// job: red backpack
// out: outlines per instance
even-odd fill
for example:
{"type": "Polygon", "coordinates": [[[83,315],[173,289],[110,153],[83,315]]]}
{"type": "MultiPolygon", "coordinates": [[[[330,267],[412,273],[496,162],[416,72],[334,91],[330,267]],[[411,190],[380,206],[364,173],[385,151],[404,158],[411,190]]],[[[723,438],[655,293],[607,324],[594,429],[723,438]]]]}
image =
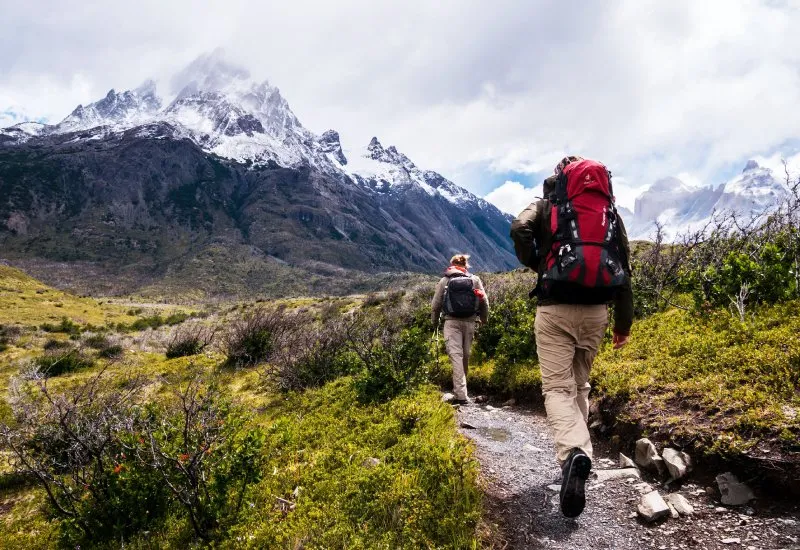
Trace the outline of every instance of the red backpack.
{"type": "Polygon", "coordinates": [[[541,290],[543,296],[550,296],[567,303],[600,303],[610,300],[618,288],[624,284],[626,276],[618,243],[618,222],[609,172],[603,164],[592,160],[580,160],[567,165],[557,179],[555,190],[549,198],[552,205],[551,216],[552,247],[546,253],[545,269],[541,276],[541,290]]]}

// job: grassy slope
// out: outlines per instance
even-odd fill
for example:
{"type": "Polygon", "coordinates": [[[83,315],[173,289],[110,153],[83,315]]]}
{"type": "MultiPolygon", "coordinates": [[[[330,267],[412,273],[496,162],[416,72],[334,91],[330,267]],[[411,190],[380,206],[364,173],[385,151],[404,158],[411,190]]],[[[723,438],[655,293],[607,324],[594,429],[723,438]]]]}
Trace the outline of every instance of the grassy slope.
{"type": "MultiPolygon", "coordinates": [[[[224,356],[214,351],[193,357],[167,360],[161,352],[137,348],[135,343],[153,333],[149,330],[121,336],[127,351],[120,361],[108,362],[98,358],[93,368],[50,379],[49,386],[56,390],[76,384],[106,367],[106,376],[119,381],[136,374],[175,382],[188,379],[195,370],[214,377],[253,413],[252,421],[267,427],[268,473],[251,494],[251,509],[223,546],[305,548],[468,548],[476,546],[475,529],[480,513],[480,497],[476,482],[477,468],[467,441],[457,434],[451,408],[441,403],[437,391],[430,387],[383,405],[358,405],[351,379],[342,379],[321,389],[286,397],[263,392],[256,371],[221,368],[224,356]],[[296,509],[287,515],[276,503],[276,497],[296,501],[296,509]],[[368,458],[378,458],[381,463],[372,468],[364,462],[368,458]],[[297,498],[292,492],[301,486],[297,498]]],[[[0,355],[0,381],[4,390],[23,362],[39,354],[48,338],[67,339],[67,335],[42,332],[36,328],[40,323],[67,317],[83,324],[128,323],[136,318],[127,315],[127,307],[69,295],[47,287],[13,269],[1,268],[0,303],[5,316],[2,322],[23,326],[23,332],[0,355]]],[[[19,483],[7,466],[0,468],[0,548],[52,548],[58,544],[57,522],[48,520],[44,492],[33,486],[19,483]]],[[[131,541],[130,548],[185,547],[193,544],[186,524],[170,522],[163,529],[131,541]]],[[[289,307],[308,307],[310,299],[283,301],[289,307]]],[[[233,315],[244,307],[239,305],[226,312],[233,315]]],[[[164,392],[155,385],[151,391],[164,392]]]]}
{"type": "Polygon", "coordinates": [[[698,437],[704,450],[728,455],[768,450],[789,450],[800,438],[800,301],[775,306],[759,308],[744,324],[724,310],[703,318],[678,310],[672,310],[636,323],[630,346],[616,352],[606,347],[597,360],[593,374],[594,384],[600,394],[624,403],[622,410],[628,417],[643,424],[647,429],[671,434],[671,438],[687,440],[698,437]]]}
{"type": "Polygon", "coordinates": [[[121,306],[106,305],[102,307],[95,299],[83,298],[51,288],[28,276],[15,268],[0,265],[0,324],[7,323],[34,326],[47,322],[54,323],[66,317],[79,324],[101,326],[107,323],[131,322],[137,318],[127,314],[127,309],[121,306]]]}

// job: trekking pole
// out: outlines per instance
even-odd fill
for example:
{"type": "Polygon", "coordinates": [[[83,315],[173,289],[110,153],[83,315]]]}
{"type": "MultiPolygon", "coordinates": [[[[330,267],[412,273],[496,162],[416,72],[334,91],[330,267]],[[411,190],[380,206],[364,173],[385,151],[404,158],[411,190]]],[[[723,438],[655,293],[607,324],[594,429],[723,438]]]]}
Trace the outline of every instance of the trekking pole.
{"type": "Polygon", "coordinates": [[[440,314],[435,328],[434,335],[434,341],[435,345],[434,352],[434,356],[437,369],[437,372],[441,370],[439,358],[439,327],[441,323],[441,314],[440,314]]]}

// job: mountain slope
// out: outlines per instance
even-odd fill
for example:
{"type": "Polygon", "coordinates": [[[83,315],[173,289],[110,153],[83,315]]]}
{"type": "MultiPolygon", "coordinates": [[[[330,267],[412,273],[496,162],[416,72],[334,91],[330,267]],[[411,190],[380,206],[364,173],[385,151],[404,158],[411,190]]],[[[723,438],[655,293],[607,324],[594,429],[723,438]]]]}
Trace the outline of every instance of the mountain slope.
{"type": "Polygon", "coordinates": [[[335,130],[316,136],[301,125],[276,87],[250,81],[247,73],[210,56],[196,61],[175,79],[182,87],[170,102],[160,100],[151,81],[134,91],[110,92],[100,101],[77,108],[59,125],[4,129],[0,134],[0,245],[6,258],[33,269],[42,278],[74,279],[83,290],[101,282],[108,293],[181,286],[210,293],[344,291],[354,282],[362,283],[375,273],[438,272],[454,252],[470,251],[477,269],[503,270],[516,264],[508,237],[509,219],[497,209],[434,172],[424,171],[392,146],[384,149],[376,137],[360,154],[345,155],[335,130]]]}

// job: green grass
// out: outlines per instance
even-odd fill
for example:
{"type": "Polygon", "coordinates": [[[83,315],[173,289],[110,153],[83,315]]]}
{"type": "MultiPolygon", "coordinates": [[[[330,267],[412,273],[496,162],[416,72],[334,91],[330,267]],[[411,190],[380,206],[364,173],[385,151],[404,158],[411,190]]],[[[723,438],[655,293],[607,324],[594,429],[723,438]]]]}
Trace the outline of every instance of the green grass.
{"type": "MultiPolygon", "coordinates": [[[[130,376],[142,376],[151,382],[147,389],[148,399],[159,400],[170,395],[167,385],[188,380],[198,371],[217,381],[225,393],[247,409],[249,424],[261,426],[267,433],[262,480],[248,490],[246,510],[241,519],[214,543],[221,548],[478,548],[476,529],[481,517],[481,495],[477,481],[478,465],[469,442],[458,434],[451,407],[441,403],[436,387],[427,384],[407,395],[381,403],[360,403],[355,378],[346,377],[302,393],[280,394],[266,389],[256,369],[231,369],[223,366],[226,357],[213,349],[191,357],[168,359],[156,349],[140,351],[132,343],[166,327],[154,327],[144,321],[133,327],[136,320],[152,318],[156,311],[72,296],[49,288],[15,270],[0,268],[0,304],[14,304],[14,311],[3,310],[4,322],[24,327],[0,354],[0,383],[4,390],[25,364],[42,356],[47,343],[54,353],[59,346],[80,346],[93,363],[48,379],[48,387],[55,392],[68,390],[104,369],[112,384],[123,384],[130,376]],[[107,359],[100,355],[107,345],[117,341],[123,343],[123,358],[107,359]],[[91,324],[109,329],[78,334],[91,324]],[[122,325],[133,332],[114,333],[113,327],[122,325]],[[39,327],[46,323],[59,330],[48,333],[39,327]]],[[[50,511],[43,490],[16,477],[4,455],[0,455],[0,548],[57,548],[60,540],[59,521],[50,511]]],[[[137,535],[125,545],[129,548],[188,548],[200,546],[185,518],[173,510],[160,527],[137,535]]],[[[300,299],[277,302],[287,307],[312,308],[324,316],[358,307],[361,297],[326,300],[300,299]]],[[[213,322],[223,322],[253,306],[243,303],[213,322]]],[[[8,404],[2,403],[0,415],[8,420],[8,404]]]]}
{"type": "Polygon", "coordinates": [[[698,437],[706,442],[706,450],[728,454],[745,452],[760,442],[781,443],[789,440],[788,433],[800,437],[800,303],[796,301],[779,305],[759,307],[743,324],[726,311],[718,311],[704,318],[679,309],[657,314],[634,325],[630,345],[616,352],[607,345],[596,361],[592,374],[593,384],[600,395],[625,403],[623,410],[626,415],[650,428],[658,428],[678,436],[698,437]]]}

